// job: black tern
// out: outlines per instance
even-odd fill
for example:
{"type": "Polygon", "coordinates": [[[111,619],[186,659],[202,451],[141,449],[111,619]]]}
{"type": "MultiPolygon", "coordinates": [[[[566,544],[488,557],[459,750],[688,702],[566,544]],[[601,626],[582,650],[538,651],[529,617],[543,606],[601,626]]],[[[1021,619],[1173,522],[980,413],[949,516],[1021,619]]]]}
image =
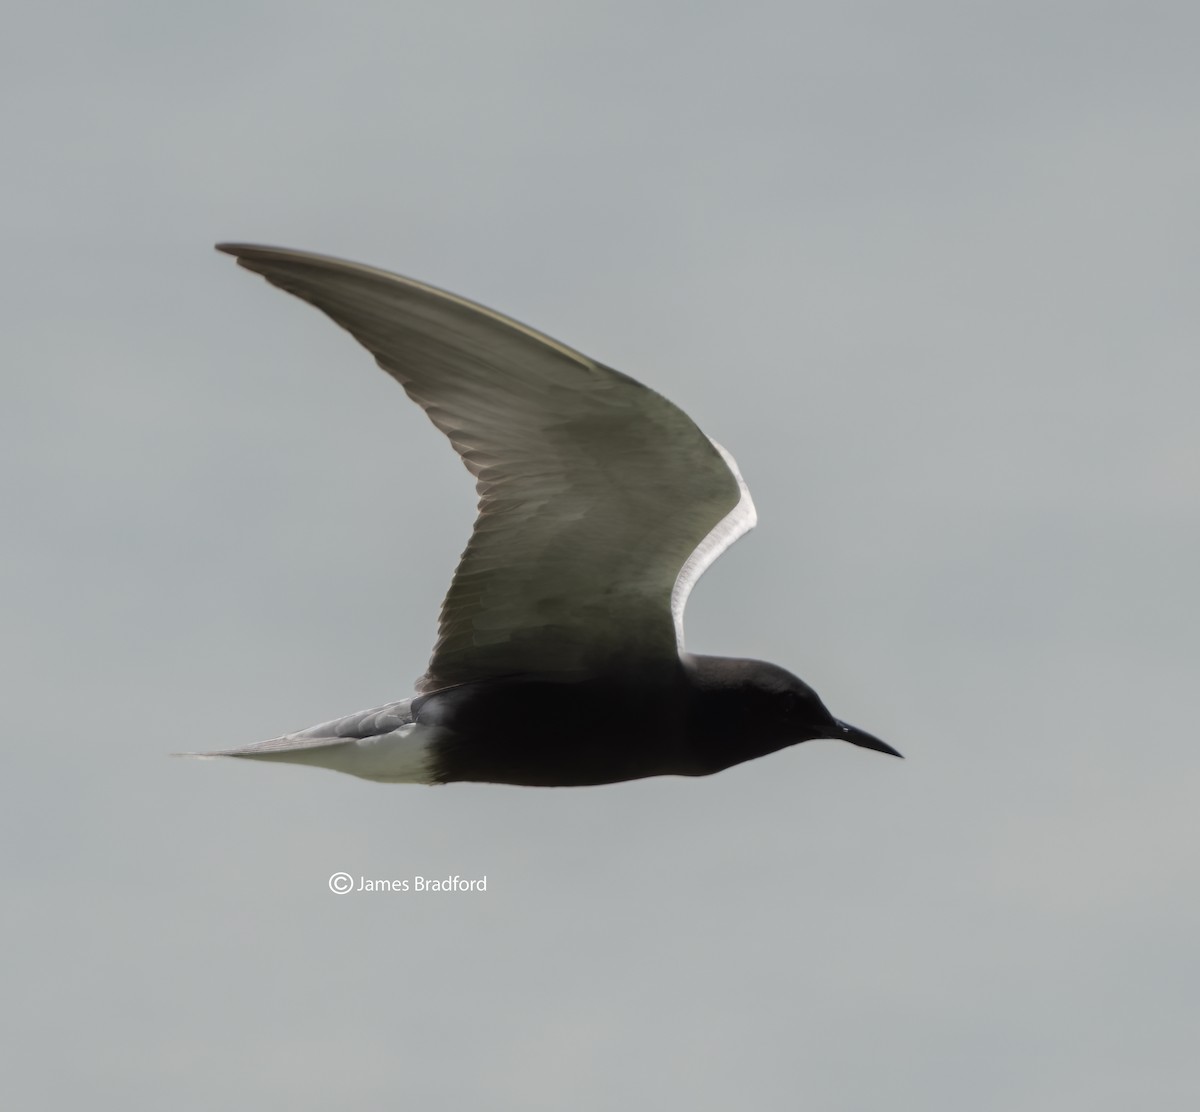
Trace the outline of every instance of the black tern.
{"type": "Polygon", "coordinates": [[[353,336],[448,438],[477,482],[478,519],[445,598],[432,659],[413,696],[250,746],[202,754],[314,765],[377,781],[435,784],[463,781],[535,786],[598,785],[660,775],[707,775],[808,740],[837,739],[900,757],[888,744],[834,717],[809,685],[773,663],[687,654],[683,646],[683,615],[688,596],[702,572],[757,521],[755,508],[734,459],[674,404],[631,378],[492,310],[411,279],[334,258],[263,246],[220,244],[241,266],[316,307],[353,336]]]}

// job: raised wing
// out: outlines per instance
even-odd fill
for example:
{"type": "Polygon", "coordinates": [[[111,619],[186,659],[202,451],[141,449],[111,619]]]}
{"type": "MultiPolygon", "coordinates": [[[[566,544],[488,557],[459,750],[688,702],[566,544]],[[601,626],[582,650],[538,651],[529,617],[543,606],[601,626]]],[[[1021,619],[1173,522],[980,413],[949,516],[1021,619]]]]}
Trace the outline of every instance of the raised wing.
{"type": "Polygon", "coordinates": [[[732,461],[675,405],[628,377],[483,306],[400,276],[336,259],[283,249],[223,243],[241,265],[318,308],[353,335],[448,437],[477,481],[479,516],[442,608],[438,640],[419,691],[516,674],[561,678],[664,661],[682,649],[682,611],[692,584],[718,554],[754,524],[754,508],[732,461]]]}

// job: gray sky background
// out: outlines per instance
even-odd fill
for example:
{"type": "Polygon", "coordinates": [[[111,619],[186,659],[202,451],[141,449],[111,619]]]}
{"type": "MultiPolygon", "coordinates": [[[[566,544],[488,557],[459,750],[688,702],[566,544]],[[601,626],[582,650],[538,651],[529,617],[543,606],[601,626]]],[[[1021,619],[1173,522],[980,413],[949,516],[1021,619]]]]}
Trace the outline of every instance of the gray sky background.
{"type": "Polygon", "coordinates": [[[775,1109],[1192,1110],[1200,1099],[1197,675],[1200,536],[1198,9],[1191,3],[319,4],[16,4],[1,42],[2,228],[5,771],[6,1107],[217,1108],[775,1109]],[[323,318],[210,250],[222,238],[319,250],[409,273],[511,314],[658,388],[735,453],[755,495],[762,525],[707,574],[689,605],[689,648],[779,661],[815,685],[835,712],[897,745],[907,762],[818,741],[704,780],[662,780],[585,790],[381,786],[307,769],[174,761],[166,753],[244,743],[407,694],[433,643],[437,609],[473,518],[472,482],[444,441],[370,358],[323,318]],[[330,894],[329,873],[488,876],[484,895],[330,894]]]}

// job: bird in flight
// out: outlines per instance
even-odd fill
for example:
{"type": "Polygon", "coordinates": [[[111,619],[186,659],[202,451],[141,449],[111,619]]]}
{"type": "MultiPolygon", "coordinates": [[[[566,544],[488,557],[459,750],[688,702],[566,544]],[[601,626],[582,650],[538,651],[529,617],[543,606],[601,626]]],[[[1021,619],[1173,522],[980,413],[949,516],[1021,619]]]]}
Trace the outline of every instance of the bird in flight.
{"type": "Polygon", "coordinates": [[[204,754],[319,766],[378,781],[435,784],[464,781],[536,786],[598,785],[660,775],[707,775],[810,739],[837,739],[899,757],[881,740],[834,717],[808,685],[779,666],[758,661],[687,654],[682,622],[687,598],[702,572],[757,521],[753,502],[734,460],[675,405],[642,384],[532,329],[466,299],[385,271],[302,251],[238,244],[219,244],[245,268],[316,307],[360,342],[448,438],[477,482],[478,517],[442,607],[436,645],[413,696],[256,744],[204,754]]]}

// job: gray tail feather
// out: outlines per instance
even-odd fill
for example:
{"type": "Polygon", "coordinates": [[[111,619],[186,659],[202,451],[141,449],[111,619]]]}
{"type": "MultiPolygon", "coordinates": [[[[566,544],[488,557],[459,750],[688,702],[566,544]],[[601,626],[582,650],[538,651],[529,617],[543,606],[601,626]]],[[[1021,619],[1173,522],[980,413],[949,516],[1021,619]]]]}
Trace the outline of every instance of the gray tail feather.
{"type": "Polygon", "coordinates": [[[210,751],[173,753],[172,756],[206,759],[220,757],[260,758],[268,759],[297,751],[341,746],[354,743],[357,739],[350,737],[304,737],[294,735],[275,738],[255,743],[242,747],[210,751]]]}

